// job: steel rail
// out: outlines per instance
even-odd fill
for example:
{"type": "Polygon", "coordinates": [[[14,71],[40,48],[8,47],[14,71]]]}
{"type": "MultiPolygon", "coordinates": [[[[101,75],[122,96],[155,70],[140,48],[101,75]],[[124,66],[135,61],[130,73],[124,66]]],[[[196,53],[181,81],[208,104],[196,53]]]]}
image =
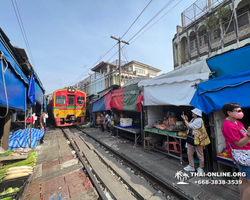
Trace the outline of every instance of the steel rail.
{"type": "Polygon", "coordinates": [[[124,160],[135,169],[140,172],[143,172],[147,177],[153,181],[158,185],[161,187],[170,191],[182,199],[189,200],[193,200],[193,198],[180,191],[171,185],[160,178],[153,174],[149,171],[133,161],[132,159],[125,155],[114,150],[110,147],[101,141],[92,136],[78,127],[74,127],[79,130],[93,139],[102,145],[110,151],[112,151],[112,152],[123,160],[124,160]]]}
{"type": "Polygon", "coordinates": [[[72,146],[77,154],[77,155],[87,172],[91,180],[94,185],[95,189],[96,187],[97,192],[100,196],[102,200],[108,200],[102,189],[100,187],[92,173],[89,169],[87,165],[83,159],[83,158],[75,145],[73,141],[72,143],[72,139],[70,139],[70,138],[64,129],[63,128],[61,129],[66,136],[70,142],[72,146]]]}

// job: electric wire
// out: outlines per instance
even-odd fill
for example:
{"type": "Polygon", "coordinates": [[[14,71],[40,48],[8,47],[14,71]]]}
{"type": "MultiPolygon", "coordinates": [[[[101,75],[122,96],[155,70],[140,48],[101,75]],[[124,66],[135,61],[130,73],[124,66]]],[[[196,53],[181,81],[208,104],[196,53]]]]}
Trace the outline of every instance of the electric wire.
{"type": "Polygon", "coordinates": [[[24,28],[20,13],[18,8],[18,4],[17,6],[16,0],[14,0],[14,3],[13,0],[11,0],[12,2],[13,7],[18,21],[20,29],[21,29],[21,32],[26,46],[32,62],[34,66],[35,70],[36,68],[36,67],[33,57],[30,46],[28,40],[25,30],[25,28],[24,28]]]}
{"type": "MultiPolygon", "coordinates": [[[[172,4],[170,3],[172,3],[176,0],[170,0],[169,2],[165,4],[165,6],[152,17],[138,32],[131,38],[130,39],[128,42],[129,42],[137,35],[151,22],[169,6],[172,4]]],[[[111,48],[107,53],[99,59],[93,66],[95,66],[96,63],[98,63],[98,61],[102,59],[106,54],[111,51],[111,48]]],[[[119,51],[119,50],[107,61],[108,63],[119,51]]],[[[144,7],[143,13],[144,11],[151,2],[151,0],[145,8],[144,7]]],[[[78,77],[75,81],[70,84],[71,85],[77,81],[80,77],[78,77]]],[[[121,51],[125,46],[125,45],[121,47],[121,51]]],[[[112,49],[117,45],[116,43],[116,45],[112,47],[112,49]]],[[[125,32],[126,35],[126,33],[130,28],[125,32]]],[[[84,73],[85,74],[90,68],[84,73]]],[[[142,13],[139,15],[140,16],[142,13]]]]}
{"type": "MultiPolygon", "coordinates": [[[[159,10],[157,14],[156,12],[156,15],[151,18],[137,33],[131,38],[130,39],[128,42],[129,42],[137,35],[152,21],[153,20],[162,12],[170,5],[171,5],[172,2],[174,2],[174,0],[170,0],[160,11],[159,10]]],[[[119,51],[119,50],[107,61],[108,63],[119,51]]],[[[120,50],[122,50],[125,46],[126,45],[123,45],[120,50]]]]}
{"type": "MultiPolygon", "coordinates": [[[[142,33],[136,38],[131,42],[130,41],[130,45],[134,42],[140,37],[153,26],[167,14],[175,8],[182,0],[181,0],[177,3],[168,11],[160,18],[153,24],[142,33]]],[[[127,49],[128,46],[126,46],[126,48],[125,45],[124,45],[125,48],[124,49],[127,49]]]]}
{"type": "Polygon", "coordinates": [[[150,1],[146,6],[135,20],[128,29],[123,35],[121,38],[122,39],[130,29],[135,23],[146,9],[152,1],[153,0],[150,0],[150,1]]]}
{"type": "Polygon", "coordinates": [[[129,38],[131,39],[127,42],[129,42],[137,35],[150,23],[161,13],[170,5],[172,5],[170,4],[176,0],[170,0],[158,13],[145,24],[132,38],[129,38]]]}
{"type": "Polygon", "coordinates": [[[140,37],[153,26],[160,20],[164,17],[165,17],[166,13],[167,14],[175,8],[182,0],[181,0],[176,4],[168,11],[160,18],[153,24],[148,28],[141,34],[135,39],[131,42],[129,43],[131,44],[135,41],[140,37]]]}
{"type": "Polygon", "coordinates": [[[76,83],[76,81],[84,75],[85,75],[85,72],[86,74],[88,70],[92,68],[105,56],[119,43],[116,43],[115,45],[102,56],[90,67],[82,74],[74,81],[69,84],[71,85],[75,83],[76,83]]]}

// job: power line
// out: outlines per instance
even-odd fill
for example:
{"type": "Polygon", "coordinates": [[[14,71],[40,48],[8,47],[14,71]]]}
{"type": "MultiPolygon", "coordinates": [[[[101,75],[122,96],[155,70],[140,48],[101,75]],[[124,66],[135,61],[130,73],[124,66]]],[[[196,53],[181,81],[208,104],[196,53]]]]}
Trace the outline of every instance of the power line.
{"type": "Polygon", "coordinates": [[[73,85],[79,78],[81,78],[81,76],[85,75],[85,74],[88,70],[92,68],[105,56],[118,44],[116,44],[102,56],[90,67],[82,74],[81,73],[80,77],[79,77],[74,81],[70,83],[72,84],[69,85],[73,85]]]}
{"type": "MultiPolygon", "coordinates": [[[[169,6],[172,4],[170,3],[172,3],[176,0],[170,0],[165,6],[152,17],[139,31],[127,42],[129,42],[137,35],[153,20],[161,13],[169,6]]],[[[118,51],[107,61],[108,63],[118,52],[118,51]]],[[[124,44],[121,48],[121,51],[125,46],[124,44]]]]}
{"type": "MultiPolygon", "coordinates": [[[[144,29],[149,23],[153,20],[161,13],[170,5],[172,4],[170,3],[172,3],[176,0],[171,0],[166,4],[165,5],[165,6],[152,17],[138,32],[127,42],[129,42],[144,29]]],[[[107,53],[111,51],[116,45],[114,46],[103,56],[92,66],[95,66],[99,61],[100,60],[106,55],[107,55],[107,53]]],[[[119,50],[107,61],[108,63],[119,51],[119,50]]],[[[151,2],[151,0],[145,8],[144,7],[143,13],[146,8],[151,2]]],[[[74,82],[70,83],[72,84],[76,82],[79,78],[77,78],[74,82]]],[[[125,45],[121,47],[121,51],[125,46],[125,45]]],[[[91,68],[87,69],[87,71],[83,73],[87,73],[86,72],[91,68]]],[[[129,28],[126,32],[130,29],[131,28],[129,28]]],[[[139,17],[141,15],[140,13],[139,17]]],[[[132,25],[131,26],[132,28],[132,25]]]]}
{"type": "Polygon", "coordinates": [[[175,0],[170,0],[156,15],[152,18],[150,19],[152,20],[149,20],[136,34],[127,42],[129,42],[138,34],[153,20],[162,12],[175,0]]]}
{"type": "Polygon", "coordinates": [[[20,29],[21,29],[22,36],[23,36],[26,47],[27,47],[28,53],[30,56],[30,57],[35,69],[36,69],[36,67],[33,57],[30,46],[28,40],[25,30],[25,28],[24,28],[20,13],[18,7],[17,2],[16,4],[16,0],[14,0],[14,3],[13,0],[11,0],[12,2],[13,7],[18,21],[20,29]]]}
{"type": "MultiPolygon", "coordinates": [[[[167,14],[175,8],[182,0],[181,0],[176,4],[168,11],[160,18],[153,24],[148,28],[141,34],[135,39],[131,42],[129,43],[132,44],[134,42],[140,37],[148,30],[153,26],[167,14]]],[[[124,48],[124,49],[125,50],[127,47],[124,48]]],[[[121,48],[122,49],[125,45],[121,48]]]]}
{"type": "Polygon", "coordinates": [[[175,8],[182,0],[181,0],[176,4],[168,11],[160,18],[153,24],[140,35],[130,43],[130,44],[134,42],[135,41],[140,37],[148,30],[153,26],[167,14],[175,8]]]}
{"type": "Polygon", "coordinates": [[[152,1],[153,0],[150,0],[150,1],[146,6],[135,20],[124,34],[121,38],[122,39],[130,29],[139,18],[149,5],[152,1]]]}

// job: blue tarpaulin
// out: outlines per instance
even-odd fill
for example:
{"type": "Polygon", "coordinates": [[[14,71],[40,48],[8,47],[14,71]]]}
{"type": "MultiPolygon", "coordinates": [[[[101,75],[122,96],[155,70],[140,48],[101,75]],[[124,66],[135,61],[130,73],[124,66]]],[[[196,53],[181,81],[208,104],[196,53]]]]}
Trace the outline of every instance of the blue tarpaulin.
{"type": "Polygon", "coordinates": [[[35,70],[34,73],[35,78],[36,76],[36,81],[39,85],[39,87],[40,87],[42,91],[46,91],[45,90],[42,84],[42,83],[39,78],[35,70]]]}
{"type": "Polygon", "coordinates": [[[14,71],[8,62],[8,68],[6,69],[6,63],[4,61],[2,67],[0,63],[0,107],[7,107],[7,103],[10,109],[19,110],[24,110],[25,108],[25,89],[26,85],[14,71]],[[5,73],[2,72],[2,70],[6,70],[5,73]],[[7,95],[7,100],[6,98],[7,95]]]}
{"type": "Polygon", "coordinates": [[[36,102],[40,103],[41,105],[43,102],[43,98],[44,98],[42,89],[41,88],[37,82],[36,80],[35,82],[35,98],[36,102]]]}
{"type": "Polygon", "coordinates": [[[241,70],[246,69],[250,67],[250,46],[246,46],[220,55],[214,57],[207,60],[207,63],[212,72],[216,72],[212,74],[212,77],[215,78],[234,73],[241,70]]]}
{"type": "Polygon", "coordinates": [[[28,79],[15,61],[7,49],[7,47],[3,40],[0,37],[0,49],[3,53],[4,54],[4,58],[11,64],[11,67],[20,78],[27,84],[29,84],[29,80],[28,79]]]}
{"type": "Polygon", "coordinates": [[[191,105],[200,109],[205,113],[208,114],[217,110],[221,110],[223,105],[229,102],[241,104],[243,108],[250,107],[250,100],[249,102],[250,96],[249,92],[250,84],[250,68],[245,70],[244,70],[228,75],[227,75],[214,79],[204,82],[197,84],[198,87],[190,103],[191,105]]]}
{"type": "MultiPolygon", "coordinates": [[[[15,149],[20,147],[25,148],[25,130],[21,129],[13,133],[10,133],[9,139],[8,150],[10,150],[15,149]]],[[[31,135],[32,135],[31,140],[32,147],[36,147],[37,143],[37,141],[41,139],[43,137],[44,133],[45,132],[39,129],[36,129],[32,128],[31,135]]],[[[30,147],[30,128],[29,128],[27,129],[26,130],[26,147],[30,147]]]]}
{"type": "Polygon", "coordinates": [[[106,111],[104,110],[106,110],[105,101],[105,96],[102,96],[102,97],[93,102],[92,107],[92,112],[106,111]]]}

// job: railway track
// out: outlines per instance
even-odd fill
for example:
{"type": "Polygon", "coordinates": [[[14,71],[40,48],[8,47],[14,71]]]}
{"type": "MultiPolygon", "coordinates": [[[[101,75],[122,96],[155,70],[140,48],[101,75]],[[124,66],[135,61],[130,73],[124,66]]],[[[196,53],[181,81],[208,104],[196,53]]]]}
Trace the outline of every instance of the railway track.
{"type": "Polygon", "coordinates": [[[125,155],[118,152],[102,142],[96,139],[78,127],[71,128],[62,130],[70,142],[76,153],[83,165],[86,173],[89,177],[97,191],[101,199],[165,199],[194,199],[179,191],[168,183],[164,181],[133,161],[125,155]],[[103,151],[98,150],[84,139],[84,135],[92,138],[103,151]],[[118,165],[111,162],[110,163],[110,158],[105,158],[105,153],[102,152],[108,152],[109,156],[112,156],[118,165]],[[122,171],[122,167],[129,170],[132,172],[129,178],[127,172],[122,171]],[[122,164],[123,167],[118,166],[122,164]],[[98,159],[98,162],[94,161],[98,159]]]}

